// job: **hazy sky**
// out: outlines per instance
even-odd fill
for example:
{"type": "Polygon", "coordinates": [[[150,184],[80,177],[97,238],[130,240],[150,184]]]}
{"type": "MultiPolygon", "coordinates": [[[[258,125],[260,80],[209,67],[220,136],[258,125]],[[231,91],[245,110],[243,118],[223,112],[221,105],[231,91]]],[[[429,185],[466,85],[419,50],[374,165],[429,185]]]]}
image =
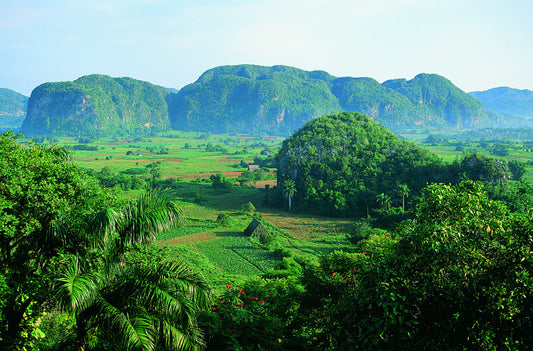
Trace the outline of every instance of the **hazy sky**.
{"type": "Polygon", "coordinates": [[[44,82],[74,80],[81,76],[96,73],[119,77],[126,76],[177,89],[193,82],[206,70],[220,65],[253,64],[269,66],[281,64],[308,70],[323,70],[335,76],[372,77],[380,82],[395,78],[411,79],[418,73],[436,73],[444,76],[465,91],[484,90],[500,86],[533,90],[533,0],[241,0],[0,0],[0,87],[9,88],[29,96],[33,88],[44,82]]]}

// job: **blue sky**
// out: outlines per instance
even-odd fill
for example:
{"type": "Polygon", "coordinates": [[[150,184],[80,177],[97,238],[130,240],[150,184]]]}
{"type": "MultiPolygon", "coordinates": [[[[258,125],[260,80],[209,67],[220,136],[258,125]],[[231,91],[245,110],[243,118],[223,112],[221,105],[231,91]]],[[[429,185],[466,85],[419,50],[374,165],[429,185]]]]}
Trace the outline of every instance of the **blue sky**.
{"type": "Polygon", "coordinates": [[[119,77],[126,76],[177,89],[193,82],[206,70],[220,65],[251,64],[270,66],[279,64],[292,66],[307,70],[324,70],[335,76],[372,77],[380,82],[395,78],[411,79],[418,73],[436,73],[444,76],[465,91],[484,90],[500,86],[533,90],[533,0],[232,0],[0,0],[0,87],[7,88],[29,95],[36,86],[45,82],[74,80],[81,76],[96,73],[119,77]]]}

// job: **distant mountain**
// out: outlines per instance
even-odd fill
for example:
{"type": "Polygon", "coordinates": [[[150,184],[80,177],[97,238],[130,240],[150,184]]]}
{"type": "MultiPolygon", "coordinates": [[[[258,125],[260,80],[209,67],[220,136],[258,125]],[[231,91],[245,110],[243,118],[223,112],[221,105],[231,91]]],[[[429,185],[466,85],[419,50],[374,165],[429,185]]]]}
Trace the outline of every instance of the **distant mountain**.
{"type": "Polygon", "coordinates": [[[462,91],[445,78],[434,74],[420,74],[411,80],[397,79],[380,84],[372,78],[337,78],[322,71],[307,71],[285,66],[268,67],[251,65],[217,67],[207,71],[195,82],[182,88],[177,94],[171,94],[169,98],[169,117],[172,128],[189,130],[288,135],[313,118],[337,111],[354,111],[364,113],[392,130],[408,128],[426,127],[475,128],[490,125],[489,116],[478,100],[462,91]]]}
{"type": "Polygon", "coordinates": [[[361,112],[393,131],[414,128],[457,128],[508,127],[519,126],[522,119],[496,112],[488,111],[477,98],[462,91],[445,78],[435,74],[420,74],[410,80],[402,79],[389,80],[381,84],[372,78],[335,77],[323,71],[308,71],[286,66],[235,65],[218,67],[205,71],[197,81],[178,90],[165,88],[130,78],[115,78],[97,74],[82,77],[72,82],[52,82],[43,84],[34,89],[28,101],[27,115],[20,129],[25,134],[83,135],[104,135],[142,133],[170,128],[191,131],[281,135],[287,137],[313,118],[341,111],[361,112]]]}
{"type": "Polygon", "coordinates": [[[507,87],[500,87],[482,91],[471,92],[470,94],[482,102],[485,107],[489,110],[504,114],[533,119],[533,91],[515,89],[507,87]]]}
{"type": "Polygon", "coordinates": [[[79,135],[103,135],[137,133],[144,133],[152,129],[163,130],[169,128],[167,103],[164,98],[169,94],[167,89],[150,83],[128,78],[112,78],[108,76],[96,74],[82,77],[72,82],[58,82],[42,84],[33,90],[28,102],[27,115],[21,127],[21,132],[28,134],[79,135]]]}
{"type": "Polygon", "coordinates": [[[309,120],[333,111],[341,110],[340,104],[329,88],[335,78],[324,72],[308,72],[295,68],[283,66],[266,67],[250,65],[216,67],[207,71],[195,82],[184,87],[176,94],[171,94],[169,98],[169,117],[172,128],[177,129],[200,131],[235,132],[239,133],[288,135],[309,120]]]}
{"type": "Polygon", "coordinates": [[[25,118],[28,100],[28,97],[9,89],[4,88],[0,88],[0,131],[10,130],[8,129],[18,130],[24,119],[25,118]]]}
{"type": "Polygon", "coordinates": [[[386,81],[382,85],[396,91],[407,98],[411,103],[414,110],[415,124],[420,125],[441,125],[456,128],[476,128],[489,123],[489,117],[482,104],[458,88],[445,78],[435,74],[420,74],[411,80],[399,79],[386,81]]]}

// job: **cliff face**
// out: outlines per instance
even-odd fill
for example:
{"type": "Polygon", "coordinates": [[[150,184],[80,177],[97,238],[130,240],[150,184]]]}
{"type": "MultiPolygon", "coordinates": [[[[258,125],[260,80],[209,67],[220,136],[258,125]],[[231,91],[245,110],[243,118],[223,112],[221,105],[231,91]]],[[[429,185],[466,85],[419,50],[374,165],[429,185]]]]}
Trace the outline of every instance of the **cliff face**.
{"type": "Polygon", "coordinates": [[[445,78],[435,74],[420,74],[411,80],[399,79],[386,81],[382,85],[391,89],[406,97],[411,103],[416,116],[416,124],[440,124],[444,126],[455,128],[476,128],[486,126],[489,121],[489,117],[482,103],[458,88],[445,78]]]}
{"type": "Polygon", "coordinates": [[[391,80],[381,84],[371,78],[337,78],[321,71],[304,71],[293,67],[279,66],[268,67],[248,65],[218,67],[207,71],[194,83],[169,96],[169,118],[173,128],[190,130],[288,135],[316,117],[337,111],[354,111],[364,113],[392,130],[422,126],[461,128],[473,128],[487,126],[489,118],[481,103],[452,84],[449,80],[434,74],[421,74],[408,81],[404,79],[391,80]]]}
{"type": "Polygon", "coordinates": [[[168,128],[168,111],[165,99],[168,92],[165,88],[129,78],[113,78],[101,75],[92,75],[82,77],[72,82],[59,82],[42,84],[33,90],[28,102],[28,110],[20,131],[27,134],[80,135],[103,135],[132,133],[141,133],[153,128],[160,130],[168,128]]]}
{"type": "Polygon", "coordinates": [[[333,77],[324,72],[307,72],[295,68],[283,66],[268,67],[248,65],[224,66],[206,71],[196,82],[186,86],[176,94],[171,94],[169,101],[169,116],[171,124],[174,129],[262,134],[266,133],[281,135],[286,135],[302,126],[306,122],[314,118],[340,109],[338,102],[330,90],[329,84],[333,77]]]}

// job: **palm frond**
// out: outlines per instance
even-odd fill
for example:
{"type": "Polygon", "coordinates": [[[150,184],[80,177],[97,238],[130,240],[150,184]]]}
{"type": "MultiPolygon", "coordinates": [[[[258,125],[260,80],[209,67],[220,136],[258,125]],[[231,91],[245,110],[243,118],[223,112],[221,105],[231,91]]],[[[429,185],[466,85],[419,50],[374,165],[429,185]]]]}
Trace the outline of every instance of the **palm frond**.
{"type": "Polygon", "coordinates": [[[65,161],[71,161],[72,157],[72,152],[68,149],[62,146],[60,146],[56,144],[36,144],[34,147],[45,152],[53,155],[65,161]]]}
{"type": "Polygon", "coordinates": [[[196,324],[186,329],[187,333],[168,323],[162,323],[160,332],[163,337],[162,341],[167,349],[178,351],[196,351],[204,349],[205,345],[203,339],[203,335],[200,328],[196,324]]]}
{"type": "Polygon", "coordinates": [[[157,331],[155,328],[151,319],[145,316],[136,315],[130,318],[128,314],[124,312],[104,299],[100,299],[99,304],[101,308],[102,318],[106,320],[112,330],[116,330],[116,336],[121,338],[122,344],[127,350],[154,350],[156,345],[157,335],[157,331]]]}
{"type": "Polygon", "coordinates": [[[92,239],[92,247],[104,248],[112,241],[113,233],[115,233],[117,229],[117,225],[121,220],[122,214],[112,208],[108,208],[92,214],[87,218],[87,223],[92,239]]]}
{"type": "Polygon", "coordinates": [[[146,243],[155,240],[158,233],[164,230],[177,226],[182,223],[183,214],[182,210],[177,204],[170,200],[169,196],[161,190],[153,190],[146,193],[135,201],[131,202],[120,211],[121,216],[117,225],[117,229],[125,245],[131,245],[139,243],[146,243]]]}
{"type": "Polygon", "coordinates": [[[76,259],[66,263],[65,267],[57,280],[56,296],[58,299],[60,307],[63,311],[71,312],[76,314],[82,311],[92,304],[93,304],[98,295],[99,285],[101,279],[96,271],[84,274],[80,269],[79,260],[76,259]]]}

